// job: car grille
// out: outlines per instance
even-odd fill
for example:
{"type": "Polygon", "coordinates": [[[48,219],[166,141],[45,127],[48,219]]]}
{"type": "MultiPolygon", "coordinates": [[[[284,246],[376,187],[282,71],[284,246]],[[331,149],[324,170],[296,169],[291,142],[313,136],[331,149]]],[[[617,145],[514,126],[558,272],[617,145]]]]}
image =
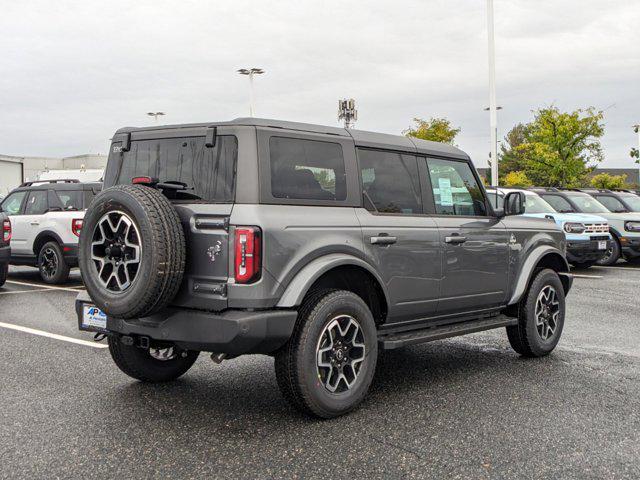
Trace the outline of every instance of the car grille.
{"type": "Polygon", "coordinates": [[[604,241],[609,240],[609,237],[607,236],[591,236],[590,239],[592,241],[604,241]]]}
{"type": "Polygon", "coordinates": [[[607,223],[586,223],[584,224],[586,228],[585,233],[608,233],[609,231],[609,227],[607,223]]]}

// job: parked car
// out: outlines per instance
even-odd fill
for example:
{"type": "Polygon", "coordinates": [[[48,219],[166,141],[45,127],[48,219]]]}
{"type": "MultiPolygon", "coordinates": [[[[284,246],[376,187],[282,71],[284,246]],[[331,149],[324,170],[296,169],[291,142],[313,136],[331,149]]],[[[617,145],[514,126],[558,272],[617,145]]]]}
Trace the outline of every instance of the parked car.
{"type": "Polygon", "coordinates": [[[615,213],[627,213],[631,212],[640,213],[640,196],[630,191],[618,191],[599,189],[582,189],[581,191],[587,193],[595,198],[609,210],[615,213]]]}
{"type": "Polygon", "coordinates": [[[105,174],[105,187],[88,209],[80,240],[80,265],[87,292],[78,296],[76,308],[80,329],[107,335],[113,362],[128,376],[147,382],[169,381],[187,372],[201,351],[211,352],[214,362],[244,354],[273,354],[277,381],[285,398],[301,411],[321,417],[334,417],[354,409],[366,395],[374,374],[379,351],[505,326],[511,346],[522,355],[536,357],[550,353],[558,343],[564,323],[565,297],[571,285],[563,232],[550,220],[521,217],[525,196],[518,191],[505,196],[506,210],[491,208],[476,171],[467,154],[451,146],[404,137],[298,123],[250,118],[221,123],[121,129],[115,133],[105,174]]]}
{"type": "Polygon", "coordinates": [[[10,192],[1,205],[10,218],[13,231],[11,239],[11,264],[33,266],[38,268],[43,281],[52,284],[62,283],[67,280],[70,268],[77,266],[77,246],[86,208],[101,188],[100,183],[80,183],[76,180],[62,180],[25,182],[19,187],[10,192]]]}
{"type": "Polygon", "coordinates": [[[610,247],[611,237],[606,219],[600,216],[576,213],[559,213],[548,203],[536,193],[527,190],[489,187],[487,192],[493,204],[502,209],[504,197],[507,193],[514,191],[521,191],[525,196],[525,216],[551,219],[565,232],[566,242],[566,257],[569,263],[579,268],[588,268],[604,257],[610,247]]]}
{"type": "Polygon", "coordinates": [[[612,236],[610,247],[604,257],[596,263],[600,265],[614,265],[621,257],[629,261],[636,261],[640,256],[640,213],[613,213],[595,198],[588,194],[577,190],[563,190],[552,188],[534,188],[535,191],[558,211],[562,213],[579,213],[596,214],[606,219],[609,224],[609,230],[612,236]]]}
{"type": "Polygon", "coordinates": [[[0,207],[0,225],[2,226],[2,230],[0,238],[0,287],[4,285],[7,279],[10,259],[10,243],[12,232],[11,222],[7,214],[0,207]]]}

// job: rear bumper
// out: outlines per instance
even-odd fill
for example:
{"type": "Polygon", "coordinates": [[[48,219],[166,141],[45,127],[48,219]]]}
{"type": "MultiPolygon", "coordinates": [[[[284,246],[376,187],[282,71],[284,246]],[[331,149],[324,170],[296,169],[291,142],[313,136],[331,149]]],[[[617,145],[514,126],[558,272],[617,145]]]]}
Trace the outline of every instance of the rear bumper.
{"type": "Polygon", "coordinates": [[[11,249],[10,251],[10,246],[6,245],[8,246],[0,247],[0,264],[2,264],[9,263],[10,259],[10,255],[11,249]]]}
{"type": "MultiPolygon", "coordinates": [[[[291,336],[297,316],[296,310],[271,310],[257,311],[233,310],[217,313],[186,309],[168,308],[152,316],[138,319],[122,319],[107,317],[107,334],[134,337],[146,337],[152,341],[173,343],[184,349],[236,355],[260,353],[267,354],[279,349],[291,336]]],[[[91,304],[90,298],[83,291],[76,300],[76,312],[80,326],[84,304],[91,304]]],[[[84,330],[99,331],[84,328],[80,328],[84,330]]]]}
{"type": "MultiPolygon", "coordinates": [[[[595,262],[605,256],[607,250],[598,248],[599,244],[599,240],[584,240],[580,241],[576,240],[567,241],[567,247],[566,254],[567,260],[571,263],[576,263],[595,262]]],[[[607,239],[607,249],[610,245],[611,239],[607,239]]]]}

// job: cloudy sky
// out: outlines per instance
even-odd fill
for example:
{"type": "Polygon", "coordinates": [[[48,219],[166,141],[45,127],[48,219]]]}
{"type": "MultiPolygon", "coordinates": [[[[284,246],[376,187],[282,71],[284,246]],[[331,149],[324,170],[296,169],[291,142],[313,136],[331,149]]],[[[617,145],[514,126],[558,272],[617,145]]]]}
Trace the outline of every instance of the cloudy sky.
{"type": "MultiPolygon", "coordinates": [[[[0,154],[56,156],[107,152],[110,134],[119,127],[150,125],[147,111],[166,111],[166,123],[225,120],[248,115],[248,80],[234,73],[239,67],[263,67],[268,73],[256,79],[257,116],[335,125],[337,98],[355,97],[359,110],[358,128],[397,134],[409,126],[413,117],[445,116],[463,129],[457,143],[472,156],[478,166],[484,165],[489,152],[488,84],[485,0],[309,1],[196,1],[22,1],[3,2],[0,26],[0,154]]],[[[640,0],[495,0],[498,104],[504,108],[499,114],[499,139],[517,122],[530,120],[533,108],[554,104],[565,110],[591,106],[606,110],[606,134],[603,140],[607,166],[632,166],[627,152],[638,142],[630,126],[640,121],[640,0]]]]}

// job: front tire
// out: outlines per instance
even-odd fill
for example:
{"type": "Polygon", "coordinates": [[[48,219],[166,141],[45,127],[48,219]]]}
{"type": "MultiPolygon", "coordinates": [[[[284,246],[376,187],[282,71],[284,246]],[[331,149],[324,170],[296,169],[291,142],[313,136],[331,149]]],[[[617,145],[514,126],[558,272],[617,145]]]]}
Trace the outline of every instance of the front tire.
{"type": "Polygon", "coordinates": [[[306,414],[323,418],[331,418],[345,414],[354,409],[361,403],[368,391],[375,372],[378,350],[376,326],[370,310],[361,298],[349,291],[336,290],[314,293],[307,298],[300,309],[292,337],[275,355],[275,366],[277,382],[285,399],[297,409],[306,414]]]}
{"type": "Polygon", "coordinates": [[[597,261],[597,265],[604,266],[611,266],[616,264],[619,259],[621,255],[621,247],[618,239],[612,235],[611,246],[607,251],[604,257],[597,261]]]}
{"type": "Polygon", "coordinates": [[[550,269],[543,269],[538,272],[533,279],[519,306],[518,323],[517,325],[507,327],[507,335],[512,348],[518,353],[526,357],[539,357],[547,355],[554,350],[560,339],[563,329],[565,314],[565,298],[562,283],[557,273],[550,269]]]}
{"type": "Polygon", "coordinates": [[[171,347],[159,349],[153,348],[144,349],[133,345],[124,345],[118,336],[110,336],[108,340],[109,350],[113,360],[121,371],[129,376],[142,382],[155,383],[172,381],[178,378],[188,371],[197,359],[199,352],[195,351],[178,351],[175,347],[171,347]]]}
{"type": "Polygon", "coordinates": [[[70,268],[64,258],[62,250],[60,246],[57,242],[51,241],[43,245],[38,255],[38,267],[41,278],[46,284],[59,284],[64,283],[68,280],[70,268]]]}

